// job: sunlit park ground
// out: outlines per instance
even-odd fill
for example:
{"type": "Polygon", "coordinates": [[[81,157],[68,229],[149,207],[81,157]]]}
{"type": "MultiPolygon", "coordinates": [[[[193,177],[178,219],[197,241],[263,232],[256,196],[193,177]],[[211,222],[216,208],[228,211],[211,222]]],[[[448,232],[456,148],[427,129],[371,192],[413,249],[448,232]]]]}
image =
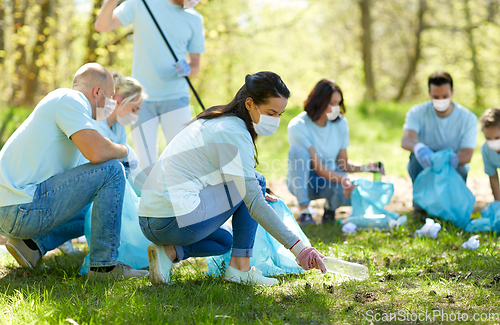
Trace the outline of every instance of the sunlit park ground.
{"type": "MultiPolygon", "coordinates": [[[[318,271],[278,276],[280,285],[268,288],[239,285],[206,275],[207,267],[204,259],[188,259],[172,272],[174,285],[152,286],[147,279],[133,279],[124,281],[92,282],[77,274],[84,256],[69,257],[56,250],[44,259],[44,264],[51,268],[26,273],[7,253],[0,256],[0,324],[371,324],[452,324],[466,322],[472,324],[500,324],[500,248],[497,233],[480,234],[480,246],[478,250],[466,250],[460,246],[472,235],[445,222],[436,239],[414,239],[413,232],[423,224],[410,218],[412,212],[407,212],[409,219],[408,224],[394,232],[364,231],[353,234],[343,234],[339,225],[315,226],[304,227],[304,231],[311,241],[323,254],[366,265],[371,273],[368,279],[359,281],[332,274],[323,275],[318,271]]],[[[371,108],[354,107],[346,114],[350,125],[351,145],[348,152],[354,160],[372,159],[384,161],[390,174],[404,176],[407,155],[399,146],[401,128],[408,105],[388,104],[371,108]]],[[[283,179],[287,171],[283,166],[272,170],[261,168],[273,159],[285,164],[287,151],[286,124],[301,108],[288,108],[282,120],[278,134],[259,142],[261,169],[268,179],[283,179]]],[[[472,164],[471,177],[483,177],[481,155],[476,151],[472,164]]],[[[85,244],[76,244],[81,250],[87,251],[85,244]]],[[[23,111],[19,111],[19,121],[24,120],[23,111]]],[[[472,217],[480,217],[477,211],[472,217]]],[[[478,142],[484,141],[480,135],[478,142]]]]}

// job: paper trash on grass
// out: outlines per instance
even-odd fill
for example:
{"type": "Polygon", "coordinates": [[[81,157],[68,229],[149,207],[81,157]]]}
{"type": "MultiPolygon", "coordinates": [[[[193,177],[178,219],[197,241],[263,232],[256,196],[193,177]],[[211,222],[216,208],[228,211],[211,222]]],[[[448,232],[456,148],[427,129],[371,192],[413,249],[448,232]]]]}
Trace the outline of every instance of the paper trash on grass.
{"type": "Polygon", "coordinates": [[[342,226],[342,231],[345,233],[349,233],[349,234],[358,232],[356,230],[357,225],[351,222],[348,222],[342,226]]]}
{"type": "Polygon", "coordinates": [[[415,231],[414,236],[415,237],[423,237],[436,238],[438,233],[441,229],[441,225],[437,223],[435,223],[433,219],[427,218],[426,217],[426,222],[423,227],[419,230],[415,231]]]}
{"type": "Polygon", "coordinates": [[[468,241],[464,242],[462,245],[463,248],[474,250],[478,249],[480,245],[480,241],[477,239],[479,236],[480,235],[476,235],[471,237],[470,237],[468,241]]]}

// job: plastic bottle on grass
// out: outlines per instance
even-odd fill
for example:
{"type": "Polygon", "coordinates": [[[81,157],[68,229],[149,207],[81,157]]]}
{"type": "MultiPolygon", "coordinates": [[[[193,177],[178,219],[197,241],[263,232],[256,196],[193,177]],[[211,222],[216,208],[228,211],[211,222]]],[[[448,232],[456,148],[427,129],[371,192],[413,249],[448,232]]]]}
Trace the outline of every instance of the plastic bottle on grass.
{"type": "Polygon", "coordinates": [[[347,276],[359,280],[363,280],[367,278],[369,274],[368,275],[369,270],[366,266],[358,264],[345,261],[332,257],[326,257],[322,260],[324,262],[328,272],[334,273],[347,276]]]}

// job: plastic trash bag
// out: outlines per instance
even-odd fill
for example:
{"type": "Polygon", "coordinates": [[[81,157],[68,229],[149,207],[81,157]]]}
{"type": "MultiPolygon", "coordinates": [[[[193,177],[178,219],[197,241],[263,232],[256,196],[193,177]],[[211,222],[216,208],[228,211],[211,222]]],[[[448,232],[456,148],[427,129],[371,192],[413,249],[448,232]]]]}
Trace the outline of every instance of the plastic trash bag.
{"type": "MultiPolygon", "coordinates": [[[[139,199],[128,181],[126,183],[122,213],[122,220],[120,238],[120,245],[118,249],[118,261],[122,262],[129,265],[135,269],[141,269],[149,266],[147,254],[147,246],[151,243],[143,234],[140,228],[138,216],[139,199]]],[[[85,223],[84,230],[85,236],[90,248],[91,236],[91,224],[92,204],[85,217],[85,223]]],[[[90,268],[90,254],[87,254],[80,270],[80,275],[86,275],[90,268]]]]}
{"type": "MultiPolygon", "coordinates": [[[[260,270],[264,276],[270,276],[289,273],[299,273],[304,271],[296,262],[293,253],[282,245],[261,226],[259,225],[256,231],[256,235],[253,250],[253,257],[250,258],[250,265],[254,266],[260,270]]],[[[299,236],[304,243],[310,246],[310,242],[297,223],[293,214],[282,200],[280,199],[276,202],[267,202],[275,211],[292,232],[299,236]]],[[[208,274],[212,276],[219,276],[224,275],[225,267],[230,263],[231,250],[223,255],[207,257],[206,259],[208,267],[208,274]]]]}
{"type": "Polygon", "coordinates": [[[472,221],[466,226],[465,231],[470,232],[487,232],[491,231],[500,232],[500,201],[494,201],[482,210],[481,213],[482,218],[470,220],[472,221]]]}
{"type": "Polygon", "coordinates": [[[368,228],[391,229],[396,226],[403,225],[406,221],[406,216],[400,217],[398,213],[385,210],[385,207],[390,201],[394,192],[393,183],[374,182],[363,179],[358,179],[353,181],[356,187],[351,194],[351,204],[353,209],[350,217],[344,221],[355,224],[359,228],[368,228]]]}
{"type": "Polygon", "coordinates": [[[449,161],[454,152],[450,149],[435,152],[431,157],[432,166],[422,171],[417,177],[414,183],[413,190],[413,200],[423,209],[429,214],[452,222],[455,226],[463,228],[470,222],[470,216],[473,211],[475,197],[467,187],[465,181],[455,169],[450,165],[449,161]]]}
{"type": "Polygon", "coordinates": [[[423,237],[436,238],[438,233],[441,229],[441,225],[437,223],[435,223],[433,219],[427,218],[426,217],[426,222],[420,230],[415,231],[414,236],[415,237],[423,237]]]}
{"type": "Polygon", "coordinates": [[[479,248],[480,244],[479,240],[476,239],[480,236],[478,235],[474,235],[476,236],[473,236],[467,241],[462,244],[462,247],[468,249],[475,250],[479,248]]]}

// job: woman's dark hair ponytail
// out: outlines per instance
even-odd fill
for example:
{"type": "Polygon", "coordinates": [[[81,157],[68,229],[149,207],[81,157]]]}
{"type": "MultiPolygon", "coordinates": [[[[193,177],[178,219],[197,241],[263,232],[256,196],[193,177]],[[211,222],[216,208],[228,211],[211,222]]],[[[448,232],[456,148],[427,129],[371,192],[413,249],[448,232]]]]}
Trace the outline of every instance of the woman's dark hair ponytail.
{"type": "MultiPolygon", "coordinates": [[[[257,138],[257,134],[254,129],[249,111],[245,108],[245,102],[247,98],[252,98],[256,105],[267,103],[270,98],[290,98],[290,92],[280,77],[275,73],[268,71],[263,71],[250,75],[246,75],[245,79],[245,83],[239,90],[232,101],[226,105],[215,106],[208,109],[199,114],[195,119],[205,119],[207,120],[225,116],[236,116],[242,119],[245,123],[247,128],[251,135],[254,145],[257,138]]],[[[256,146],[255,150],[257,154],[256,146]]]]}

